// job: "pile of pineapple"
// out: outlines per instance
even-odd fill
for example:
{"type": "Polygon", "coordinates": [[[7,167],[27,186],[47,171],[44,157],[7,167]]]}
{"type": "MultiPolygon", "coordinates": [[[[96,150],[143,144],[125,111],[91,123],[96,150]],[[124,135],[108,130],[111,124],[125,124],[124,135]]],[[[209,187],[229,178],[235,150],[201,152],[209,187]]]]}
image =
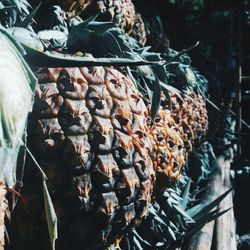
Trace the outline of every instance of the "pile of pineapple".
{"type": "Polygon", "coordinates": [[[183,171],[185,163],[194,143],[202,141],[208,128],[206,108],[203,93],[196,88],[197,79],[195,73],[190,78],[190,67],[187,68],[185,77],[195,85],[178,85],[178,77],[171,78],[165,63],[145,66],[154,62],[148,58],[152,56],[163,61],[160,55],[143,48],[147,38],[143,21],[139,13],[137,13],[131,0],[45,1],[40,4],[35,1],[29,1],[35,9],[29,14],[29,3],[23,0],[3,10],[1,22],[17,40],[21,42],[28,52],[30,47],[37,52],[51,59],[46,68],[46,62],[33,61],[35,57],[26,57],[37,79],[33,108],[28,117],[27,138],[27,147],[31,152],[32,157],[26,156],[23,186],[20,191],[21,195],[13,212],[11,227],[11,244],[14,249],[51,249],[51,233],[48,229],[43,197],[41,172],[37,169],[36,164],[40,167],[47,178],[46,182],[53,204],[58,222],[58,238],[56,242],[56,249],[104,249],[117,242],[129,231],[147,217],[151,205],[156,195],[175,185],[183,171]],[[94,59],[90,67],[66,67],[68,61],[81,58],[94,59]],[[151,74],[156,75],[159,70],[165,74],[165,78],[175,82],[175,88],[166,87],[167,82],[159,81],[157,77],[152,80],[151,74]],[[143,62],[144,66],[125,65],[126,60],[117,63],[122,56],[129,58],[130,62],[139,58],[143,62]],[[18,14],[12,22],[6,17],[12,11],[18,14]],[[118,40],[121,54],[110,44],[118,40]],[[93,66],[97,57],[106,57],[106,63],[96,61],[97,66],[93,66]],[[24,22],[27,27],[25,34],[21,27],[24,22]],[[59,56],[63,65],[57,62],[59,56]],[[116,22],[119,28],[109,21],[116,22]],[[36,23],[30,26],[35,18],[36,23]],[[97,19],[91,17],[98,14],[97,19]],[[103,45],[107,51],[102,51],[103,45]]]}

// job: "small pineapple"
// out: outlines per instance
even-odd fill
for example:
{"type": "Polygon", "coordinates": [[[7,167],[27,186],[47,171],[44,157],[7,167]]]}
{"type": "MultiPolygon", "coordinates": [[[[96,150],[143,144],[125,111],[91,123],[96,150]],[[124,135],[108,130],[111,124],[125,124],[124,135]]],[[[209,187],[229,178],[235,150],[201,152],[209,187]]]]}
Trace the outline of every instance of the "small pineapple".
{"type": "Polygon", "coordinates": [[[173,117],[178,127],[181,128],[181,136],[183,139],[185,147],[187,151],[192,151],[192,145],[197,141],[201,140],[206,135],[208,128],[208,119],[206,105],[203,98],[200,94],[196,94],[194,91],[187,90],[183,98],[183,102],[176,107],[177,100],[177,96],[172,96],[173,103],[175,103],[175,108],[173,111],[173,117]]]}
{"type": "Polygon", "coordinates": [[[186,150],[185,152],[184,143],[179,130],[173,118],[172,113],[168,106],[161,106],[157,117],[150,129],[150,135],[153,141],[154,148],[152,156],[151,156],[153,161],[155,172],[156,170],[156,185],[155,189],[158,191],[163,190],[167,187],[169,187],[178,180],[180,174],[184,165],[186,159],[185,156],[186,150]]]}

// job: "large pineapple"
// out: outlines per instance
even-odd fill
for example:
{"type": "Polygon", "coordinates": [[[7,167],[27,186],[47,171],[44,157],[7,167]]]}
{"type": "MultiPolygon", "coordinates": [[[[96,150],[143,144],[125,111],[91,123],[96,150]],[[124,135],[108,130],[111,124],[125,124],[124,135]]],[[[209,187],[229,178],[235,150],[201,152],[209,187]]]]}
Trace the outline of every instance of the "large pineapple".
{"type": "MultiPolygon", "coordinates": [[[[164,94],[162,100],[162,104],[157,117],[153,123],[149,123],[148,116],[149,112],[140,95],[131,81],[118,71],[112,68],[102,67],[90,68],[68,68],[40,69],[36,71],[39,82],[36,92],[35,103],[29,122],[29,146],[48,178],[48,185],[59,221],[59,238],[57,244],[59,249],[102,249],[121,237],[147,215],[152,196],[153,187],[156,171],[156,181],[155,192],[163,190],[177,180],[183,168],[186,157],[185,143],[191,144],[197,135],[188,136],[195,131],[190,126],[188,131],[185,127],[185,118],[188,122],[193,116],[182,110],[189,102],[180,103],[172,93],[171,98],[174,106],[171,111],[169,104],[165,104],[164,94]],[[174,121],[178,113],[181,122],[174,121]]],[[[27,166],[22,194],[16,209],[13,221],[15,230],[13,239],[14,249],[36,248],[39,240],[40,249],[48,249],[49,239],[42,205],[40,173],[36,171],[31,161],[27,166]],[[35,241],[27,241],[31,237],[35,241]],[[31,177],[34,181],[30,182],[31,177]]]]}
{"type": "MultiPolygon", "coordinates": [[[[40,69],[35,72],[39,82],[36,91],[34,108],[29,121],[29,145],[48,178],[48,185],[59,221],[59,237],[58,241],[59,249],[78,249],[78,247],[96,249],[100,249],[112,242],[147,215],[147,211],[150,205],[153,185],[155,179],[152,160],[149,156],[152,150],[151,142],[147,136],[148,130],[146,122],[148,111],[133,83],[122,74],[113,68],[94,67],[90,68],[70,68],[40,69]]],[[[24,189],[17,208],[14,222],[17,229],[29,224],[29,229],[15,232],[13,243],[17,242],[18,236],[24,242],[31,237],[36,241],[30,241],[25,245],[26,249],[37,246],[37,234],[47,231],[41,226],[35,230],[29,231],[37,225],[46,225],[40,205],[41,201],[39,194],[39,172],[27,167],[26,181],[24,181],[24,189]],[[34,183],[29,182],[29,178],[34,178],[34,183]]],[[[46,245],[42,248],[42,242],[50,239],[45,235],[41,240],[41,249],[48,249],[46,245]]]]}

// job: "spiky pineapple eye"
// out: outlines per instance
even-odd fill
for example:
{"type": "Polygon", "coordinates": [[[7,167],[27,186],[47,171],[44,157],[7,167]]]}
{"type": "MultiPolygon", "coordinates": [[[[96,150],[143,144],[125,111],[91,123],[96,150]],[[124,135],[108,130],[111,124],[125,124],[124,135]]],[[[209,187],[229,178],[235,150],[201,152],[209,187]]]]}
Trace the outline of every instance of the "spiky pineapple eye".
{"type": "Polygon", "coordinates": [[[109,118],[111,114],[111,110],[113,106],[113,103],[112,98],[107,90],[105,86],[99,86],[91,85],[91,87],[90,87],[86,97],[87,103],[87,105],[91,112],[92,113],[99,116],[109,118]]]}
{"type": "Polygon", "coordinates": [[[175,142],[171,140],[169,140],[168,143],[171,148],[173,148],[175,146],[175,142]]]}
{"type": "Polygon", "coordinates": [[[121,116],[120,115],[116,115],[115,117],[117,121],[118,121],[121,126],[121,127],[126,125],[129,121],[128,119],[121,116]]]}
{"type": "Polygon", "coordinates": [[[106,81],[106,85],[109,92],[111,96],[120,100],[125,100],[127,97],[126,85],[125,84],[121,79],[117,79],[119,80],[113,78],[109,79],[107,76],[106,81]]]}

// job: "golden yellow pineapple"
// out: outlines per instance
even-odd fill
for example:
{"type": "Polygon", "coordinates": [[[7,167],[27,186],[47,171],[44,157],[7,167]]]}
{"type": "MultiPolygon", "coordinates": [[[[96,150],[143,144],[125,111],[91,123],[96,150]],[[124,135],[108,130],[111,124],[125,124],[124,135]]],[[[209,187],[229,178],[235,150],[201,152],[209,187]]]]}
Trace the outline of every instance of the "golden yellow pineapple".
{"type": "Polygon", "coordinates": [[[169,187],[178,180],[188,156],[188,152],[192,150],[192,145],[199,139],[203,138],[206,134],[208,127],[208,120],[204,97],[189,90],[185,92],[182,101],[176,94],[169,92],[171,106],[166,101],[166,97],[163,93],[161,96],[161,105],[157,117],[153,123],[149,120],[148,124],[150,128],[150,132],[149,135],[153,145],[153,149],[151,155],[155,172],[156,172],[156,181],[155,190],[159,191],[169,187]]]}
{"type": "Polygon", "coordinates": [[[180,129],[174,121],[173,114],[169,106],[170,105],[165,104],[166,95],[162,94],[162,99],[161,106],[159,110],[158,114],[154,122],[150,127],[150,136],[152,143],[154,147],[151,157],[153,161],[154,168],[156,172],[156,185],[155,189],[158,191],[170,186],[177,181],[183,169],[184,164],[186,159],[186,151],[184,147],[184,143],[182,138],[180,129]]]}

